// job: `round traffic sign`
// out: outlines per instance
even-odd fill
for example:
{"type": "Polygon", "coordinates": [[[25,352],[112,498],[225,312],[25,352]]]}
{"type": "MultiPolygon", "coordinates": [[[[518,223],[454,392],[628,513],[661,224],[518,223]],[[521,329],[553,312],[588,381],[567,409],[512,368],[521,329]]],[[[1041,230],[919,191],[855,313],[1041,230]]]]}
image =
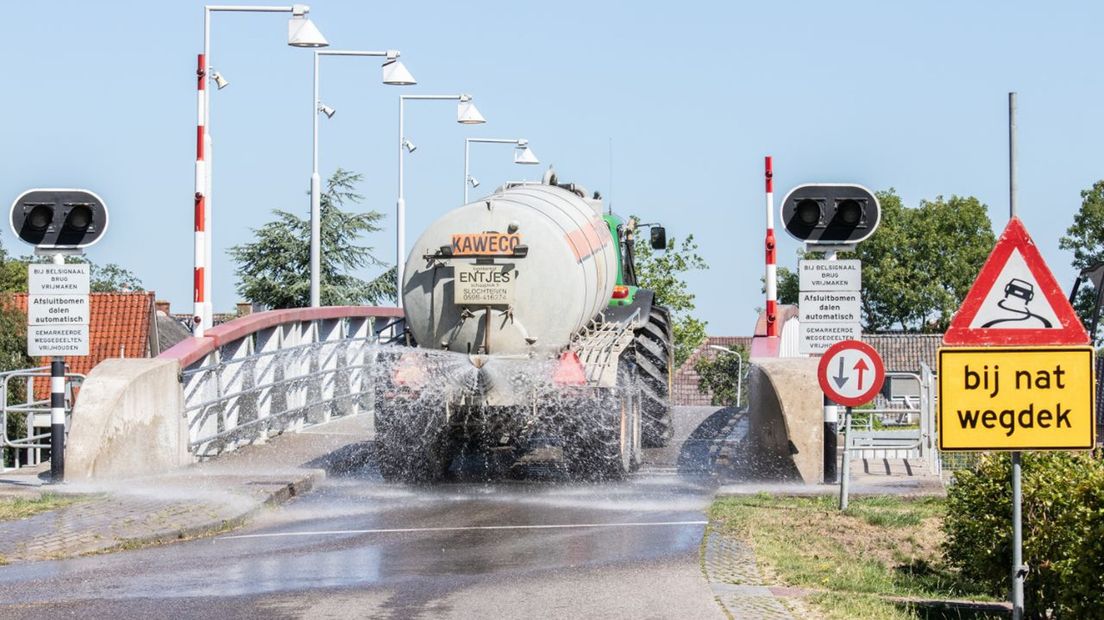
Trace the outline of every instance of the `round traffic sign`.
{"type": "Polygon", "coordinates": [[[881,388],[885,378],[885,371],[883,361],[875,349],[863,342],[852,340],[846,340],[835,343],[822,355],[818,368],[818,379],[822,390],[834,402],[847,406],[859,406],[871,401],[881,388]]]}

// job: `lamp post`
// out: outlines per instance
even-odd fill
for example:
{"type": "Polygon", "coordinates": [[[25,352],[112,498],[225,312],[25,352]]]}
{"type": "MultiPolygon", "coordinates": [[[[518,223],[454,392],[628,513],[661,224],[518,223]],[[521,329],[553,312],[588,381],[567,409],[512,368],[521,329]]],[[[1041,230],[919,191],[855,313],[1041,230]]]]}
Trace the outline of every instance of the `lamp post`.
{"type": "Polygon", "coordinates": [[[738,352],[726,347],[715,345],[707,345],[708,348],[715,350],[723,354],[735,355],[737,360],[737,378],[738,380],[736,402],[734,406],[739,407],[742,396],[742,380],[743,376],[742,361],[742,357],[738,352]]]}
{"type": "Polygon", "coordinates": [[[524,138],[514,139],[484,138],[465,138],[464,178],[464,204],[468,204],[468,186],[475,187],[479,184],[469,173],[470,151],[470,143],[511,144],[515,145],[514,158],[514,163],[524,165],[535,165],[540,163],[528,145],[528,141],[524,138]]]}
{"type": "Polygon", "coordinates": [[[405,251],[405,211],[404,188],[404,151],[413,152],[417,147],[405,137],[404,126],[404,109],[406,100],[458,100],[457,113],[457,122],[461,124],[480,124],[486,122],[475,106],[470,95],[464,94],[455,95],[400,95],[398,146],[398,187],[396,233],[397,240],[396,251],[396,287],[397,305],[402,308],[402,285],[404,273],[405,251]]]}
{"type": "Polygon", "coordinates": [[[382,84],[403,86],[416,84],[416,81],[399,60],[400,52],[393,50],[381,51],[333,50],[316,50],[314,54],[312,110],[312,172],[310,182],[310,304],[312,308],[321,306],[320,293],[321,245],[320,234],[321,223],[320,202],[320,178],[318,170],[318,114],[324,114],[329,118],[334,115],[335,109],[322,103],[319,97],[319,60],[321,56],[386,57],[382,67],[382,84]]]}
{"type": "Polygon", "coordinates": [[[212,178],[211,169],[210,102],[206,92],[206,82],[210,78],[220,90],[230,83],[220,74],[211,68],[210,39],[210,25],[212,12],[291,13],[288,25],[288,45],[294,47],[314,48],[328,46],[327,41],[308,17],[309,6],[299,4],[290,6],[223,5],[205,5],[204,10],[203,52],[198,56],[197,81],[197,135],[194,202],[194,295],[193,334],[199,338],[212,323],[211,280],[211,222],[212,202],[211,198],[212,178]]]}

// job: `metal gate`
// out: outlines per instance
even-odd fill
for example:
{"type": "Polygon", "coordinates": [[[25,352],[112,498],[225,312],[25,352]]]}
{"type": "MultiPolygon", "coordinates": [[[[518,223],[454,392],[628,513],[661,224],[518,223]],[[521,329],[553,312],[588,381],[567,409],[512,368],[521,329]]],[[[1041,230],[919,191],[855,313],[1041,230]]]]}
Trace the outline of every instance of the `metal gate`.
{"type": "Polygon", "coordinates": [[[923,461],[927,474],[938,475],[942,472],[937,444],[936,425],[936,398],[937,394],[936,375],[927,365],[922,363],[920,373],[887,372],[886,377],[914,381],[918,384],[918,396],[914,402],[906,399],[903,407],[891,407],[856,410],[852,414],[852,422],[856,417],[860,419],[858,427],[852,426],[845,449],[847,458],[860,458],[866,460],[897,459],[923,461]]]}

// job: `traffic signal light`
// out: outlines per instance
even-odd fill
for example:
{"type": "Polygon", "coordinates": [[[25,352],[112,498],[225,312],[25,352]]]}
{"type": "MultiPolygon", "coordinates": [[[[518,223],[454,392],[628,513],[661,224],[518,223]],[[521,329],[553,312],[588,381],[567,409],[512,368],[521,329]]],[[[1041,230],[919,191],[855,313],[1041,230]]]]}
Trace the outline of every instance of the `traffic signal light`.
{"type": "Polygon", "coordinates": [[[103,200],[93,192],[76,189],[33,189],[20,194],[11,207],[10,222],[13,232],[22,240],[39,248],[48,249],[77,249],[90,246],[101,238],[108,226],[108,212],[103,200]]]}
{"type": "Polygon", "coordinates": [[[867,189],[858,185],[828,184],[804,184],[793,189],[783,198],[781,215],[783,224],[790,235],[801,241],[814,245],[851,245],[867,239],[877,228],[880,218],[880,208],[876,197],[867,189]]]}

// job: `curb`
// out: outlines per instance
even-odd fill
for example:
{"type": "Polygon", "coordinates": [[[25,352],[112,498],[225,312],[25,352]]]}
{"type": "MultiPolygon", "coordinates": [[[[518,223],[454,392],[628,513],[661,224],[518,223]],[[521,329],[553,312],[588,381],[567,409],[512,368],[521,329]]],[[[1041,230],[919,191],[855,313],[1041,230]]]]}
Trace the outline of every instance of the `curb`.
{"type": "Polygon", "coordinates": [[[259,512],[265,509],[278,506],[313,489],[317,483],[327,478],[324,469],[306,469],[301,476],[270,493],[251,508],[235,516],[219,519],[213,519],[207,523],[169,530],[151,535],[120,538],[116,543],[101,549],[79,554],[74,557],[81,557],[111,553],[119,551],[165,545],[178,542],[203,538],[231,531],[247,525],[259,512]]]}

